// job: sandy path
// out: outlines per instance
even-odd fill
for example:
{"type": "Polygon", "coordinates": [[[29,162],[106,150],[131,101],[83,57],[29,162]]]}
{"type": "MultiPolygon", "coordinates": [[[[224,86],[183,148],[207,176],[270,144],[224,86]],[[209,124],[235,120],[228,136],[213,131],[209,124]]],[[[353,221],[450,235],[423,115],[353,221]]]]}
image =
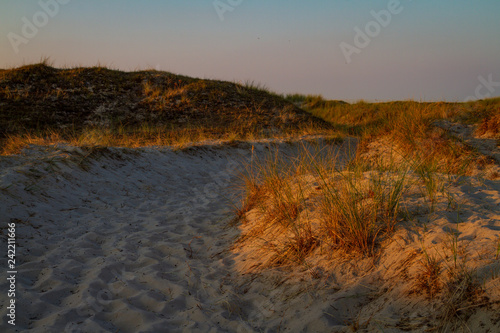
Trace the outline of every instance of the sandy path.
{"type": "MultiPolygon", "coordinates": [[[[233,260],[227,249],[238,234],[237,228],[226,228],[226,224],[232,217],[230,202],[237,200],[232,186],[244,163],[257,156],[264,156],[274,149],[269,143],[254,143],[230,147],[208,146],[179,151],[164,149],[147,149],[135,150],[113,149],[101,155],[82,159],[74,148],[52,149],[47,151],[34,147],[23,156],[0,159],[0,216],[3,233],[0,248],[6,248],[6,223],[16,222],[17,252],[16,330],[38,332],[245,332],[258,325],[266,326],[261,317],[263,296],[257,292],[245,294],[245,285],[238,283],[233,260]]],[[[0,284],[1,330],[12,327],[7,324],[6,310],[8,285],[3,278],[0,284]]],[[[299,146],[281,143],[277,146],[281,154],[295,155],[299,146]]],[[[302,318],[307,322],[315,318],[302,318]]]]}

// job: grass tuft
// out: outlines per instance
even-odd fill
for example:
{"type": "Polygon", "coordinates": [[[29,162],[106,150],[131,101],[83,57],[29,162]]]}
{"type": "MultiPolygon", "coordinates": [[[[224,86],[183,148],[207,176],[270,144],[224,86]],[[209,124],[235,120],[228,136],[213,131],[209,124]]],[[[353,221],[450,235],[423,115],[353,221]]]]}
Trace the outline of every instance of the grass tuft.
{"type": "Polygon", "coordinates": [[[428,255],[424,249],[423,254],[424,258],[420,262],[420,266],[419,271],[416,278],[416,286],[417,290],[423,290],[430,299],[432,299],[441,291],[442,285],[440,281],[440,276],[442,269],[440,262],[435,256],[428,255]]]}
{"type": "Polygon", "coordinates": [[[331,252],[340,250],[344,252],[358,253],[363,256],[374,256],[377,252],[381,241],[393,231],[401,215],[400,202],[407,188],[407,169],[400,172],[364,172],[361,168],[348,170],[338,167],[342,164],[337,155],[322,159],[305,148],[300,158],[292,162],[277,158],[256,162],[247,171],[243,181],[245,197],[241,208],[237,213],[245,225],[240,242],[246,242],[252,246],[257,243],[275,255],[262,264],[266,267],[303,263],[306,259],[314,257],[315,250],[331,252]]]}

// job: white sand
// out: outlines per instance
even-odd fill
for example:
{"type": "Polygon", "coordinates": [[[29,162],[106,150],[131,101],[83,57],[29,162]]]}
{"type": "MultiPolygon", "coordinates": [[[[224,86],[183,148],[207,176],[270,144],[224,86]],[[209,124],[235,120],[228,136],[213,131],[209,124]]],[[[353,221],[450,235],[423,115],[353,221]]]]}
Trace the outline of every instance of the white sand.
{"type": "MultiPolygon", "coordinates": [[[[234,256],[228,249],[240,231],[235,227],[226,227],[233,216],[231,202],[237,201],[237,191],[232,187],[242,169],[241,165],[278,147],[281,154],[296,155],[299,147],[284,142],[278,145],[262,142],[227,146],[205,146],[179,151],[168,149],[109,149],[100,154],[85,157],[86,152],[78,148],[62,147],[43,148],[31,147],[18,156],[0,158],[0,220],[3,232],[0,247],[6,249],[7,222],[16,222],[17,251],[16,330],[38,332],[241,332],[269,329],[320,331],[333,324],[344,324],[325,315],[325,291],[331,287],[326,285],[291,299],[286,311],[275,312],[270,309],[274,301],[282,303],[283,288],[275,288],[275,283],[266,276],[252,284],[235,269],[234,256]]],[[[7,323],[6,312],[8,283],[3,278],[0,284],[1,332],[12,329],[7,323]]],[[[298,284],[295,289],[309,288],[298,284]]]]}

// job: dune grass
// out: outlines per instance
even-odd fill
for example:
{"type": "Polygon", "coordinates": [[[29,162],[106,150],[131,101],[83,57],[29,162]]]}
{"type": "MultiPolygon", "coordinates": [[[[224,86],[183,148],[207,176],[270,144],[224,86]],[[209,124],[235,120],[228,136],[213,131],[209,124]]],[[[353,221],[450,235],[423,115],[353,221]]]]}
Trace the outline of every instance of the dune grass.
{"type": "MultiPolygon", "coordinates": [[[[500,99],[463,103],[418,103],[413,101],[388,103],[360,103],[350,104],[340,101],[325,101],[319,96],[287,95],[287,99],[306,108],[309,112],[330,122],[341,133],[358,137],[360,141],[354,159],[342,164],[337,155],[322,159],[306,150],[292,163],[274,158],[251,164],[244,177],[245,198],[238,214],[242,222],[242,232],[239,243],[258,253],[258,262],[251,266],[257,271],[278,267],[303,267],[312,272],[325,255],[331,258],[345,257],[362,259],[381,255],[385,243],[402,226],[408,229],[414,220],[423,221],[419,228],[424,235],[428,223],[439,213],[456,210],[459,228],[461,203],[452,190],[464,181],[482,177],[479,171],[495,162],[439,125],[439,121],[476,126],[475,134],[491,138],[498,137],[497,115],[500,108],[500,99]],[[427,210],[406,207],[409,201],[415,202],[415,192],[427,210]]],[[[470,262],[467,246],[451,228],[441,251],[429,250],[422,245],[420,261],[416,262],[416,270],[408,279],[418,293],[443,305],[436,313],[437,329],[444,332],[466,329],[465,322],[473,309],[489,304],[484,297],[484,278],[477,275],[475,264],[470,262]]],[[[497,242],[491,252],[496,261],[500,252],[497,242]]]]}
{"type": "MultiPolygon", "coordinates": [[[[335,157],[323,161],[305,151],[302,158],[284,170],[276,166],[286,162],[271,159],[258,166],[253,165],[245,177],[245,200],[238,214],[245,219],[245,213],[258,206],[263,213],[257,218],[266,227],[255,231],[260,237],[276,223],[286,222],[281,234],[290,232],[291,238],[281,243],[288,246],[290,241],[301,245],[299,260],[294,259],[281,261],[299,261],[315,247],[327,245],[367,255],[375,255],[379,241],[392,232],[403,214],[400,203],[408,187],[416,185],[432,214],[439,199],[447,197],[449,207],[456,207],[454,197],[448,189],[473,171],[492,161],[485,161],[485,157],[436,125],[436,121],[443,120],[491,124],[491,118],[500,104],[500,99],[466,103],[422,103],[414,102],[372,103],[360,102],[353,104],[337,101],[325,101],[319,96],[304,96],[299,94],[286,96],[289,100],[307,104],[308,111],[329,121],[343,134],[356,134],[361,140],[355,157],[343,168],[339,168],[335,157]],[[302,221],[301,214],[310,210],[320,212],[319,224],[314,226],[302,221]],[[306,176],[313,179],[318,189],[315,195],[321,198],[311,209],[309,188],[311,183],[302,181],[306,176]],[[483,108],[485,115],[477,116],[478,108],[483,108]],[[367,154],[375,148],[379,150],[377,154],[367,154]]],[[[429,267],[435,261],[427,258],[427,272],[437,271],[429,267]]],[[[284,254],[285,250],[273,243],[273,250],[284,254]]]]}
{"type": "Polygon", "coordinates": [[[280,233],[288,233],[287,239],[278,239],[272,244],[268,244],[273,255],[269,260],[269,265],[278,265],[292,262],[297,263],[302,262],[307,255],[317,244],[316,238],[313,234],[310,223],[299,223],[298,218],[309,205],[306,199],[307,195],[303,192],[305,183],[292,181],[305,174],[302,168],[305,164],[302,159],[291,161],[284,160],[275,155],[268,158],[263,161],[257,161],[248,166],[248,170],[242,174],[244,195],[242,205],[237,214],[244,222],[246,218],[246,213],[255,208],[262,221],[248,234],[242,238],[251,239],[265,235],[280,233]]]}
{"type": "Polygon", "coordinates": [[[39,145],[44,146],[60,144],[66,144],[76,146],[97,146],[134,148],[156,146],[171,146],[181,148],[192,144],[210,141],[225,142],[232,142],[240,140],[254,140],[266,138],[285,139],[301,136],[322,134],[330,138],[340,138],[339,134],[334,131],[325,130],[317,127],[313,124],[305,124],[294,129],[285,130],[271,133],[264,131],[256,124],[249,124],[239,127],[186,126],[179,128],[173,126],[149,124],[144,124],[137,126],[119,126],[111,128],[91,127],[75,130],[70,129],[60,130],[51,130],[29,131],[17,134],[10,134],[0,140],[0,155],[18,154],[24,147],[31,145],[39,145]]]}
{"type": "MultiPolygon", "coordinates": [[[[470,175],[476,169],[480,169],[493,161],[477,153],[475,149],[437,125],[440,120],[467,124],[477,124],[477,134],[489,133],[490,136],[498,135],[498,116],[500,109],[500,98],[464,103],[451,103],[439,102],[433,103],[409,101],[399,102],[375,103],[358,102],[351,104],[340,101],[325,101],[319,96],[304,97],[305,102],[303,106],[308,112],[329,122],[342,134],[358,136],[361,140],[359,152],[361,156],[371,145],[377,142],[398,151],[403,157],[419,162],[423,167],[433,169],[438,172],[470,175]]],[[[371,156],[365,163],[369,163],[375,156],[371,156]]]]}
{"type": "Polygon", "coordinates": [[[18,152],[20,147],[30,143],[46,144],[62,142],[79,145],[113,145],[131,147],[147,145],[168,145],[207,140],[223,140],[280,137],[308,134],[332,134],[336,132],[330,124],[313,116],[261,85],[250,82],[241,84],[222,81],[199,79],[153,70],[130,72],[124,72],[101,67],[53,69],[45,59],[41,63],[0,71],[0,149],[4,155],[18,152]]]}
{"type": "Polygon", "coordinates": [[[272,254],[262,266],[267,267],[301,264],[316,252],[341,251],[367,256],[374,256],[379,249],[380,242],[392,233],[402,214],[400,203],[403,195],[408,187],[407,177],[408,169],[397,171],[364,171],[363,166],[349,165],[344,168],[340,157],[333,153],[321,157],[304,148],[300,158],[293,161],[288,161],[274,157],[253,163],[243,177],[245,197],[238,213],[244,225],[249,217],[253,224],[243,232],[240,242],[249,242],[272,254]],[[250,211],[252,216],[246,216],[250,211]]]}
{"type": "MultiPolygon", "coordinates": [[[[362,101],[354,104],[337,101],[326,101],[320,96],[307,96],[297,94],[285,96],[291,101],[302,104],[309,112],[330,122],[341,134],[359,136],[360,142],[355,158],[343,168],[339,168],[335,156],[325,162],[305,151],[303,157],[285,169],[276,167],[287,163],[273,159],[251,167],[245,178],[245,201],[238,213],[244,221],[247,212],[257,207],[261,213],[252,218],[258,221],[252,231],[242,238],[266,239],[268,230],[272,230],[270,238],[276,240],[283,236],[280,241],[265,241],[271,252],[275,252],[281,259],[267,265],[301,262],[317,248],[324,247],[371,256],[376,254],[381,240],[390,235],[406,214],[400,203],[409,187],[416,187],[427,205],[429,213],[433,213],[438,202],[447,199],[449,209],[457,208],[457,202],[449,189],[488,163],[494,163],[463,142],[435,124],[441,120],[456,122],[481,124],[479,128],[488,127],[500,105],[500,99],[463,103],[419,103],[415,101],[383,103],[367,103],[362,101]],[[321,199],[310,200],[311,181],[315,183],[317,190],[313,195],[321,199]],[[302,215],[319,211],[319,217],[307,218],[302,215]],[[291,258],[283,259],[288,253],[291,258]]],[[[428,256],[423,262],[424,273],[421,278],[429,283],[440,270],[437,266],[438,260],[428,256]]],[[[429,287],[429,292],[434,293],[435,287],[429,287]]]]}

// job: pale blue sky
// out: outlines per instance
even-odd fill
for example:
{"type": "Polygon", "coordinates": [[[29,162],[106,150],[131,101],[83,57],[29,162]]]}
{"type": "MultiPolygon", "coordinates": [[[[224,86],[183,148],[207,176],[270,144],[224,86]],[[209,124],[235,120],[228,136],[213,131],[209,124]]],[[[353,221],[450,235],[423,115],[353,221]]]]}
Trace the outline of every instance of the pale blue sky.
{"type": "Polygon", "coordinates": [[[321,94],[328,98],[350,100],[399,100],[403,99],[460,101],[468,97],[476,97],[500,96],[500,0],[469,1],[461,0],[400,0],[371,1],[351,0],[323,1],[275,0],[221,0],[217,2],[232,8],[219,16],[212,0],[140,0],[1,0],[0,5],[0,69],[38,61],[43,56],[49,56],[57,67],[101,64],[124,70],[155,68],[189,76],[237,81],[256,81],[279,93],[295,92],[321,94]],[[380,31],[373,30],[369,44],[346,58],[340,46],[342,42],[355,47],[356,27],[363,30],[375,21],[371,11],[379,12],[399,2],[397,14],[391,14],[390,22],[384,27],[377,23],[380,31]],[[46,14],[40,3],[51,4],[48,10],[54,10],[54,2],[59,6],[52,18],[46,14]],[[34,23],[40,25],[37,32],[27,31],[25,22],[34,23]],[[493,83],[478,90],[482,76],[487,82],[489,75],[493,83]]]}

